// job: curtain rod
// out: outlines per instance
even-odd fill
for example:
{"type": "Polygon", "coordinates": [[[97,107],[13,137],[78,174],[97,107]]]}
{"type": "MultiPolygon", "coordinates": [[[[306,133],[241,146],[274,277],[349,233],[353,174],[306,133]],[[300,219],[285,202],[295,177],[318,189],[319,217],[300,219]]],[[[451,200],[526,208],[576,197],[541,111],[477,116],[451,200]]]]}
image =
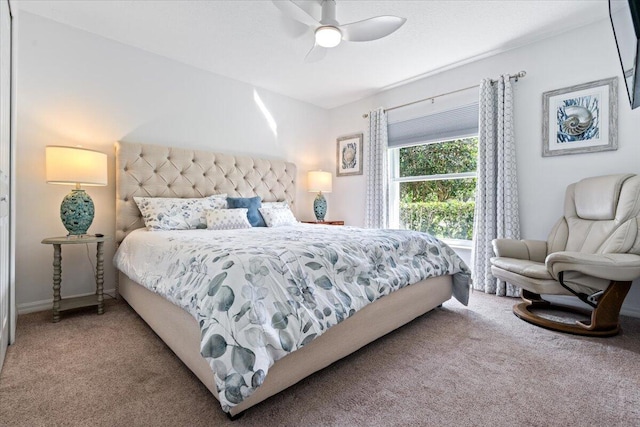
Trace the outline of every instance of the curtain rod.
{"type": "MultiPolygon", "coordinates": [[[[434,99],[444,96],[449,95],[460,92],[479,87],[479,84],[475,85],[464,88],[432,96],[415,101],[392,107],[386,109],[383,111],[387,112],[404,107],[423,102],[430,100],[433,102],[434,99]]],[[[511,76],[510,75],[510,79],[515,79],[516,83],[520,78],[526,77],[526,71],[523,70],[511,76]]],[[[363,118],[368,118],[368,113],[362,115],[363,118]]],[[[496,80],[491,80],[492,84],[496,82],[496,80]]]]}

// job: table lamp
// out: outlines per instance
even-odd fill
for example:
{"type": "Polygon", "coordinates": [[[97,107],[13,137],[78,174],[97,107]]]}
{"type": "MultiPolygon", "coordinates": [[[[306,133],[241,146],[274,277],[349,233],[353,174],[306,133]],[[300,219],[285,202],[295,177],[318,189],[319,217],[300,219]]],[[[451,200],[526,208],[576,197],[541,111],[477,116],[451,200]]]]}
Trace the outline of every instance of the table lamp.
{"type": "Polygon", "coordinates": [[[60,146],[46,146],[46,181],[51,184],[76,185],[74,189],[63,199],[60,209],[60,217],[69,235],[85,235],[94,218],[94,204],[91,198],[80,186],[107,186],[107,158],[106,154],[96,151],[78,147],[60,146]]]}
{"type": "Polygon", "coordinates": [[[328,193],[332,192],[332,177],[331,172],[319,171],[308,171],[308,192],[318,192],[313,204],[314,208],[314,213],[318,222],[324,221],[327,209],[327,202],[322,192],[328,193]]]}

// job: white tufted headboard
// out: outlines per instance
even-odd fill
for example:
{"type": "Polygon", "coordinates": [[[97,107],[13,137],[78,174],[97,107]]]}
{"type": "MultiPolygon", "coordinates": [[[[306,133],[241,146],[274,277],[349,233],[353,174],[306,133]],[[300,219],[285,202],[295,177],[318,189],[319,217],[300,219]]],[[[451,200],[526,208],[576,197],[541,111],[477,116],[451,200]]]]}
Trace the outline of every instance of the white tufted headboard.
{"type": "Polygon", "coordinates": [[[204,197],[214,194],[225,193],[232,197],[245,197],[260,196],[263,201],[287,201],[295,212],[295,188],[296,168],[295,164],[279,160],[270,160],[170,147],[134,143],[116,142],[116,244],[120,243],[128,233],[144,226],[141,214],[132,196],[171,197],[204,197]]]}

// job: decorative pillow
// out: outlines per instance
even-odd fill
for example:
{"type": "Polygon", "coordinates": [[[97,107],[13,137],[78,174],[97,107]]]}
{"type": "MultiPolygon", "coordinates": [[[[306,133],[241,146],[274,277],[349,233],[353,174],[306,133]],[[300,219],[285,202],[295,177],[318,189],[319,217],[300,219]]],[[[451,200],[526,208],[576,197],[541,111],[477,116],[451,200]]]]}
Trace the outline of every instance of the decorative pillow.
{"type": "Polygon", "coordinates": [[[226,208],[226,194],[219,194],[201,198],[172,198],[150,197],[133,197],[142,214],[145,225],[148,230],[184,230],[202,228],[206,228],[207,226],[205,211],[209,209],[222,209],[226,208]]]}
{"type": "Polygon", "coordinates": [[[212,203],[214,207],[212,208],[217,209],[227,209],[228,207],[227,200],[227,195],[225,194],[214,194],[216,195],[207,196],[206,198],[212,203]]]}
{"type": "Polygon", "coordinates": [[[289,208],[289,204],[285,201],[279,201],[277,202],[262,202],[262,206],[261,207],[270,209],[274,209],[289,208]]]}
{"type": "Polygon", "coordinates": [[[217,209],[207,210],[206,213],[207,228],[214,230],[224,230],[248,228],[253,228],[247,217],[247,209],[238,208],[236,209],[217,209]]]}
{"type": "Polygon", "coordinates": [[[288,225],[292,225],[297,224],[297,220],[292,212],[289,208],[260,208],[259,210],[263,217],[268,227],[276,227],[288,225]]]}
{"type": "Polygon", "coordinates": [[[256,196],[251,198],[236,198],[228,197],[227,200],[228,208],[231,209],[242,208],[247,209],[247,216],[250,223],[253,227],[266,227],[264,220],[260,214],[258,210],[261,206],[261,201],[260,197],[256,196]]]}

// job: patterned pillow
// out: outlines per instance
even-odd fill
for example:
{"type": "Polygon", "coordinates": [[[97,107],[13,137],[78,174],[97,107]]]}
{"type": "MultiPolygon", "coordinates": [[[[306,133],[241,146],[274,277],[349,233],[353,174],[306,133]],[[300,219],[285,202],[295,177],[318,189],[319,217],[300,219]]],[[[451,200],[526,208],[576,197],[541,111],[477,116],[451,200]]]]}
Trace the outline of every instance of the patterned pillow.
{"type": "Polygon", "coordinates": [[[247,209],[241,208],[235,209],[214,209],[206,211],[207,228],[214,230],[227,230],[232,229],[253,228],[247,217],[247,209]]]}
{"type": "Polygon", "coordinates": [[[297,220],[292,212],[289,208],[258,208],[265,221],[268,227],[276,227],[288,225],[292,225],[297,224],[297,220]]]}
{"type": "Polygon", "coordinates": [[[248,209],[247,215],[249,221],[252,226],[257,227],[266,227],[265,221],[260,214],[258,210],[261,206],[261,198],[258,196],[250,198],[236,198],[228,197],[227,199],[228,209],[243,208],[248,209]]]}
{"type": "Polygon", "coordinates": [[[261,207],[265,208],[274,209],[289,208],[289,204],[285,201],[279,201],[277,202],[262,202],[262,206],[261,207]]]}
{"type": "Polygon", "coordinates": [[[202,198],[172,198],[150,197],[133,197],[142,214],[145,225],[148,230],[186,230],[207,227],[205,211],[209,209],[223,209],[227,207],[226,198],[226,194],[220,194],[202,198]]]}

